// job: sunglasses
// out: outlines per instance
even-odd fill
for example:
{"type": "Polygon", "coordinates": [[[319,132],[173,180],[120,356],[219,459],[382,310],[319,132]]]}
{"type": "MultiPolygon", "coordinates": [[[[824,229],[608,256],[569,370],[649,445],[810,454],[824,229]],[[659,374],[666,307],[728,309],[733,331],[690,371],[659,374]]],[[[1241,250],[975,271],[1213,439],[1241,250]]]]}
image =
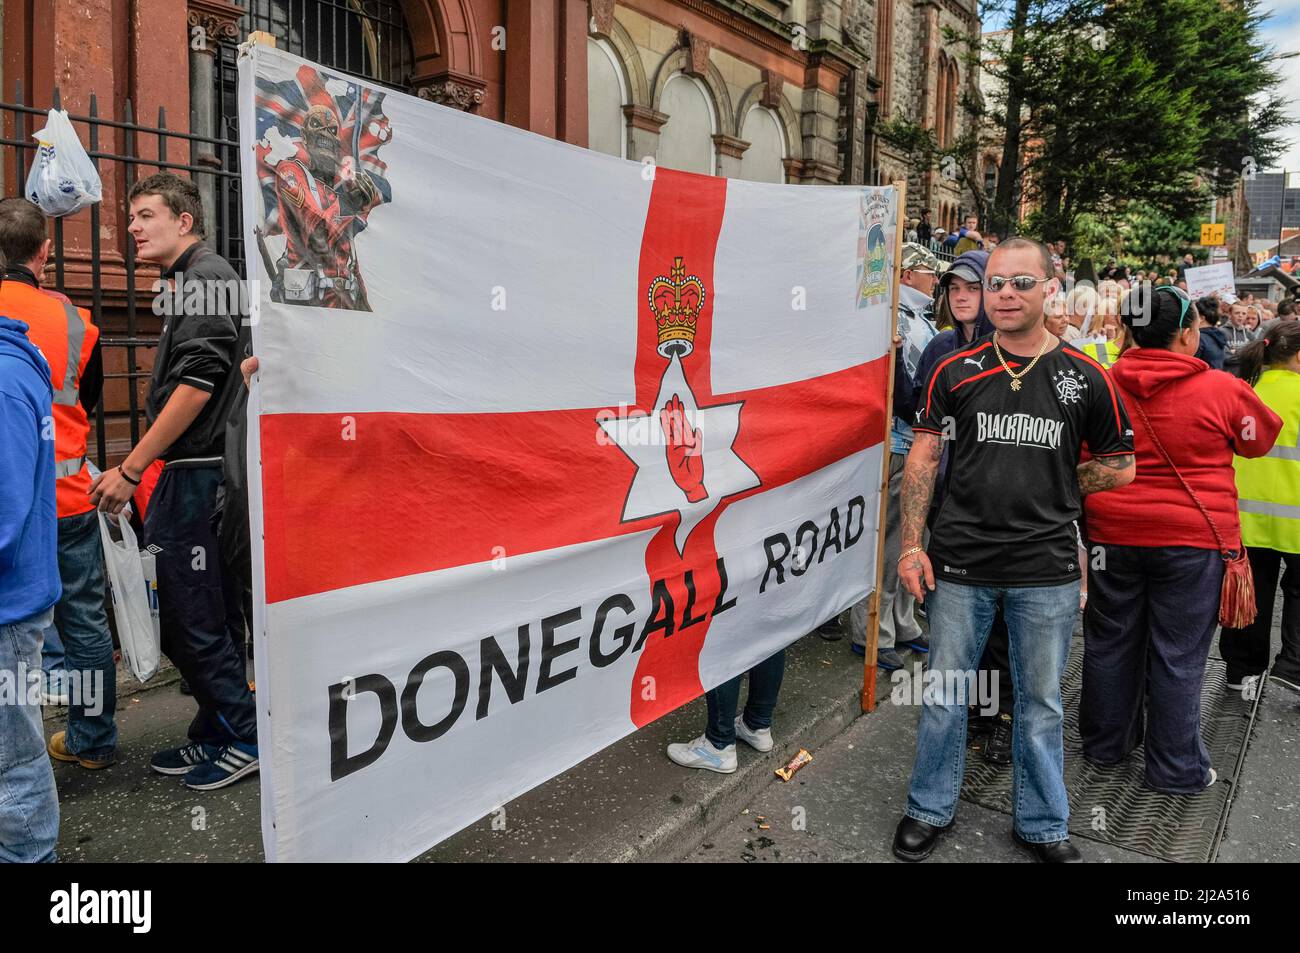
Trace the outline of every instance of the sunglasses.
{"type": "Polygon", "coordinates": [[[992,275],[985,279],[985,288],[992,292],[999,292],[1009,282],[1015,290],[1022,292],[1030,291],[1038,284],[1053,280],[1048,277],[1037,277],[1029,275],[1018,275],[1011,277],[992,275]]]}
{"type": "Polygon", "coordinates": [[[1182,289],[1172,285],[1163,285],[1155,287],[1154,292],[1166,291],[1175,295],[1180,301],[1180,317],[1178,327],[1182,328],[1191,305],[1191,300],[1188,294],[1182,289]]]}

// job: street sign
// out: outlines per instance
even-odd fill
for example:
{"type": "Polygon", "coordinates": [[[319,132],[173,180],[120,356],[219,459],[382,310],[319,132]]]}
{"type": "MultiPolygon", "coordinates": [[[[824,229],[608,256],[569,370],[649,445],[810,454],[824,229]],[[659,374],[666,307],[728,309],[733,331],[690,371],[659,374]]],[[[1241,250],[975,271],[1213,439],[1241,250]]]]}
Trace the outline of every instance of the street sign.
{"type": "Polygon", "coordinates": [[[1203,246],[1220,246],[1225,244],[1225,223],[1201,223],[1201,229],[1200,244],[1203,246]]]}

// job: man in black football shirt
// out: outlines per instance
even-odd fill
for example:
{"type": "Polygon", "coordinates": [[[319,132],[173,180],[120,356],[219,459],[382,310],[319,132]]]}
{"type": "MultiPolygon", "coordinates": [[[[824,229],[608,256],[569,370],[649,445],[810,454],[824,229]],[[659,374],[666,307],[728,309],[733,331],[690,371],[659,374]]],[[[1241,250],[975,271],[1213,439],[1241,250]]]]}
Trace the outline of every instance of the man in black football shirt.
{"type": "Polygon", "coordinates": [[[894,853],[904,860],[923,860],[952,823],[964,769],[967,695],[997,607],[1001,607],[1009,630],[1016,709],[1013,735],[1015,838],[1042,861],[1071,863],[1082,859],[1068,840],[1068,804],[1063,776],[1063,721],[1060,686],[1079,600],[1080,574],[1076,525],[1083,495],[1128,484],[1135,474],[1131,428],[1123,404],[1100,364],[1046,331],[1043,305],[1058,291],[1050,252],[1036,242],[1015,238],[999,245],[989,259],[985,275],[984,308],[997,329],[937,363],[919,396],[915,441],[907,459],[901,492],[902,532],[901,580],[928,609],[932,653],[906,814],[895,833],[894,853]],[[921,543],[944,440],[952,440],[943,502],[934,520],[928,553],[921,543]],[[1085,442],[1092,458],[1080,464],[1080,451],[1085,442]]]}

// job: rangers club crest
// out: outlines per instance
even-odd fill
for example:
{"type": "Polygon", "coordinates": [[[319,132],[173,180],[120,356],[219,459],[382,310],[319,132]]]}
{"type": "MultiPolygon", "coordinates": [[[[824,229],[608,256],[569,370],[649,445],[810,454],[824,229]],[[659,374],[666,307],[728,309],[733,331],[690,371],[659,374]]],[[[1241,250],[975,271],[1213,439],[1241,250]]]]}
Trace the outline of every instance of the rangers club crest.
{"type": "Polygon", "coordinates": [[[1062,404],[1068,405],[1079,402],[1086,394],[1089,385],[1085,375],[1071,368],[1067,368],[1059,371],[1052,375],[1052,379],[1058,399],[1062,404]]]}

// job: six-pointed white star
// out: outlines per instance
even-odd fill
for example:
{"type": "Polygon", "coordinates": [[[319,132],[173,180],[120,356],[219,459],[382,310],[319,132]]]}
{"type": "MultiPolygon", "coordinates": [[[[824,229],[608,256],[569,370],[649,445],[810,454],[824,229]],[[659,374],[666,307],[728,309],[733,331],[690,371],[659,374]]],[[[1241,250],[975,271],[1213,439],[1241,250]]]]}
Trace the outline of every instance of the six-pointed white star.
{"type": "Polygon", "coordinates": [[[622,521],[627,522],[674,512],[681,516],[673,541],[681,554],[691,531],[727,497],[760,485],[760,479],[733,449],[738,430],[742,402],[699,407],[686,381],[678,358],[674,356],[662,380],[653,413],[631,412],[622,417],[600,416],[597,421],[604,431],[636,465],[637,470],[624,507],[622,521]],[[700,431],[703,466],[703,486],[709,495],[696,502],[690,502],[672,477],[666,454],[667,441],[658,413],[676,395],[684,407],[687,425],[700,431]]]}

